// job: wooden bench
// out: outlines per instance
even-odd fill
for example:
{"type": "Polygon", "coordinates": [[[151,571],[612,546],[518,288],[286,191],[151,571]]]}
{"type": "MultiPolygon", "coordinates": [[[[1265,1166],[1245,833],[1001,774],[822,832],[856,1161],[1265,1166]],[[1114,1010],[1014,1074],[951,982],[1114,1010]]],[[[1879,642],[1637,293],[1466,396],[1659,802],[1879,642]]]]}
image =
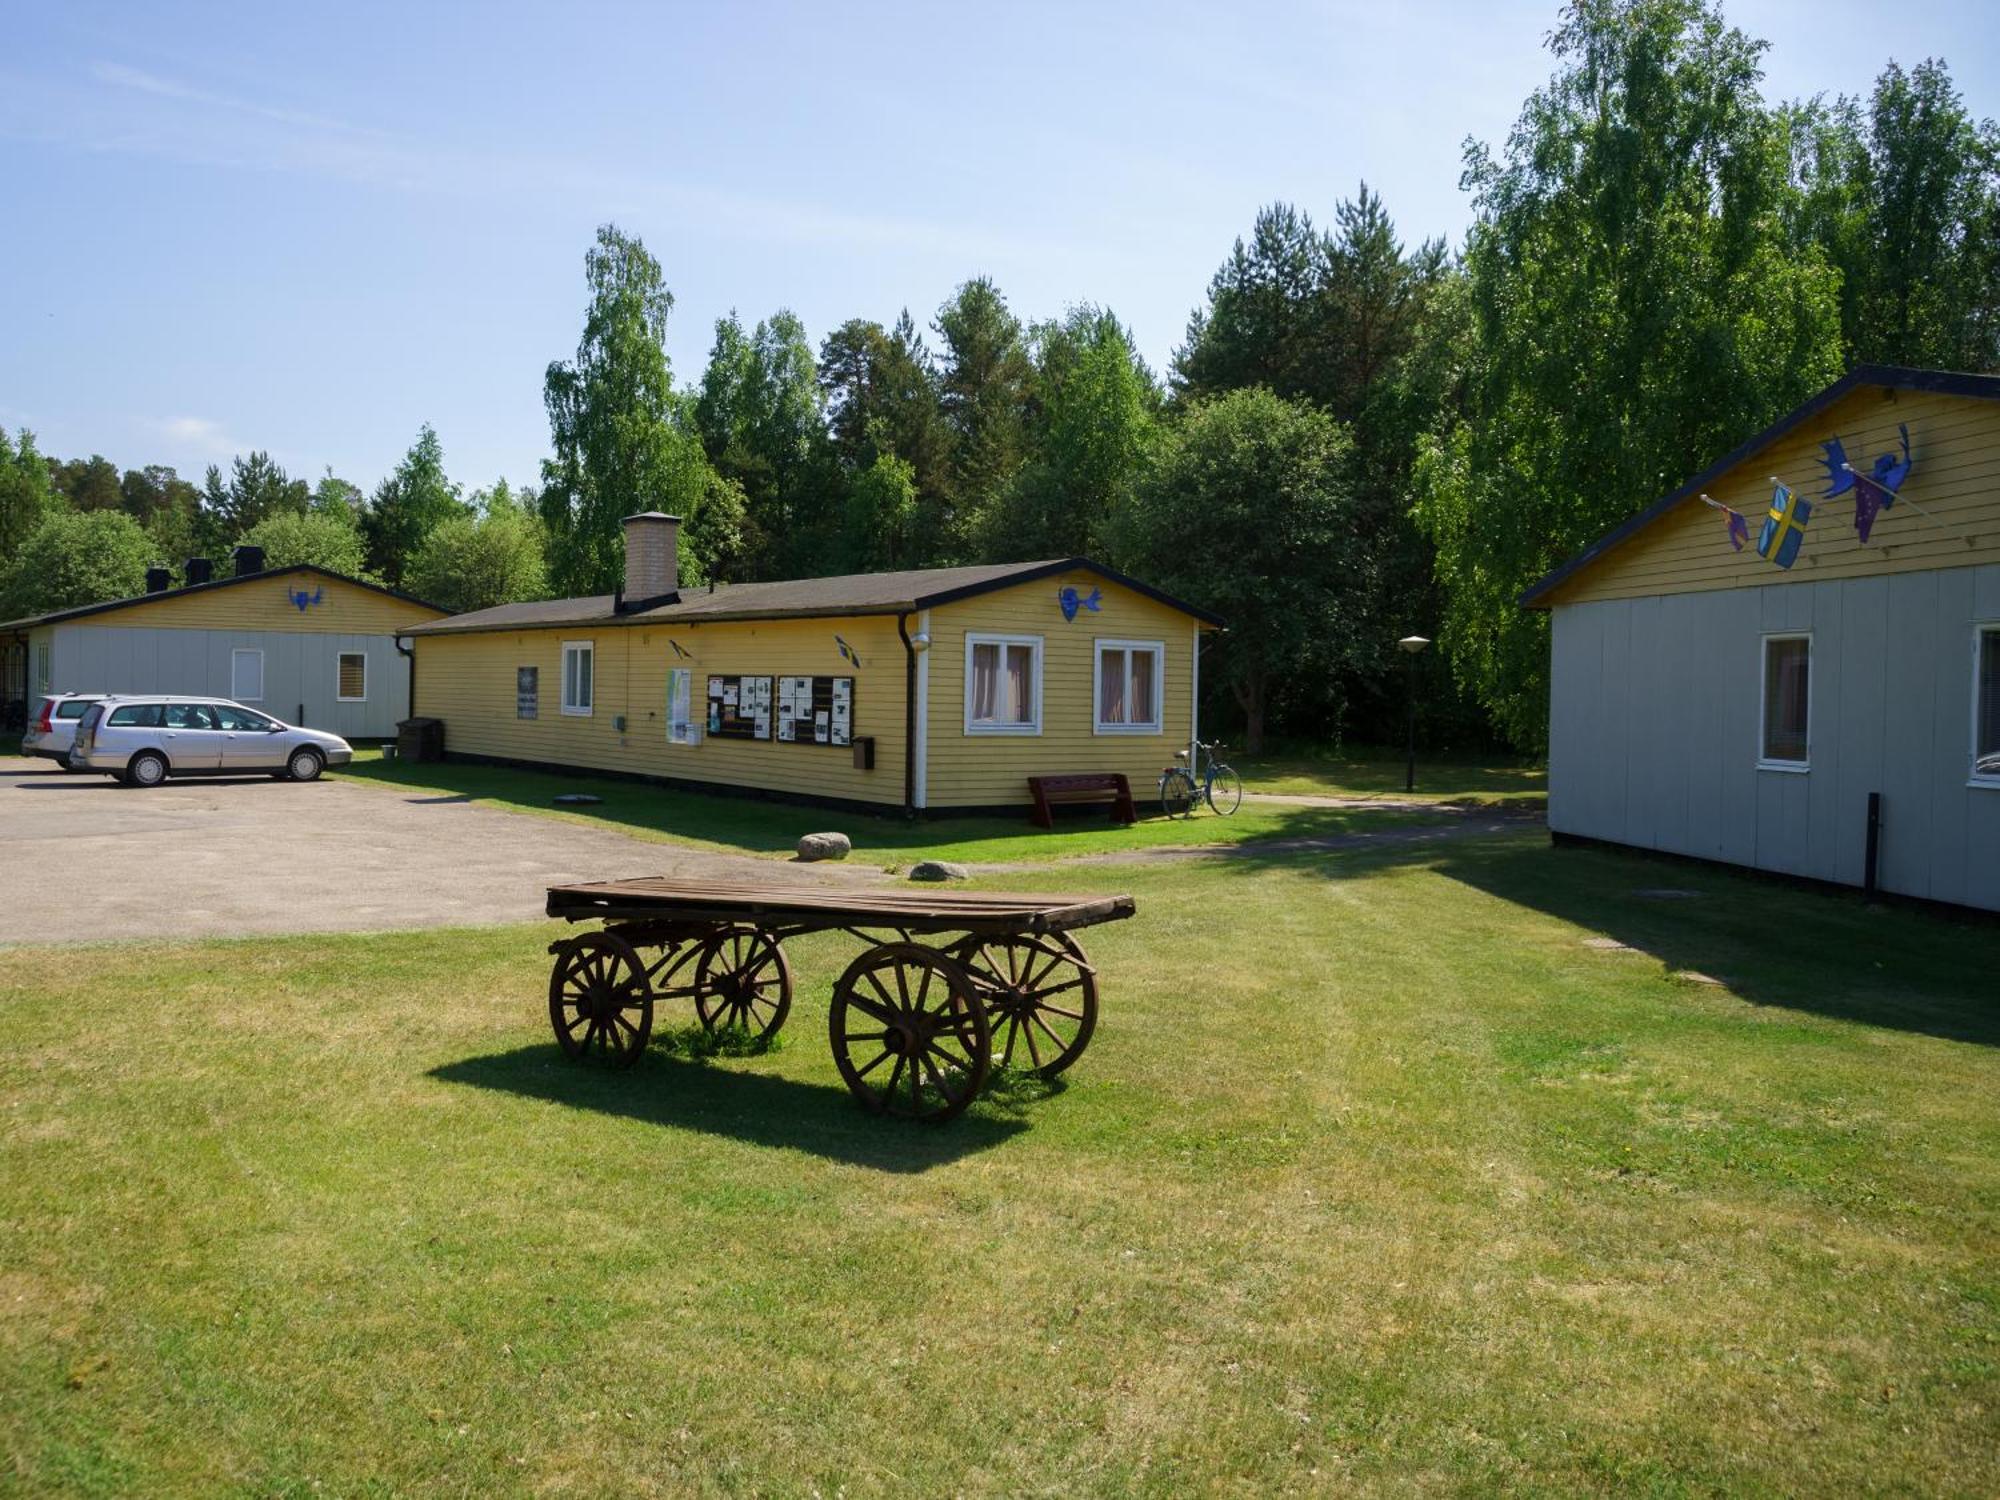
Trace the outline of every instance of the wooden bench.
{"type": "Polygon", "coordinates": [[[1127,776],[1122,773],[1071,773],[1067,774],[1032,776],[1027,778],[1034,803],[1033,824],[1044,829],[1054,828],[1053,805],[1057,803],[1084,803],[1106,801],[1112,803],[1112,821],[1129,824],[1135,822],[1137,817],[1127,776]]]}

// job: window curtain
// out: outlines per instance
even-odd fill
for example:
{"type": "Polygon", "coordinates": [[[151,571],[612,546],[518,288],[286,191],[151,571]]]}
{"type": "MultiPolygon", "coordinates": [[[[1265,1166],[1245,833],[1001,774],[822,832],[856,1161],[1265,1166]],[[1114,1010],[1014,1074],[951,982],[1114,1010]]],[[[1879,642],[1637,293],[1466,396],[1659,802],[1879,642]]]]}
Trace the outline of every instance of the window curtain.
{"type": "Polygon", "coordinates": [[[1012,646],[1008,648],[1007,701],[1009,723],[1024,724],[1033,721],[1032,694],[1033,649],[1027,646],[1012,646]]]}
{"type": "Polygon", "coordinates": [[[1130,722],[1137,724],[1153,724],[1158,722],[1154,680],[1157,660],[1155,653],[1150,650],[1131,652],[1131,699],[1130,722]]]}
{"type": "Polygon", "coordinates": [[[1126,722],[1125,702],[1126,652],[1118,649],[1105,649],[1100,656],[1100,720],[1107,724],[1122,724],[1126,722]]]}
{"type": "Polygon", "coordinates": [[[1802,640],[1784,640],[1769,643],[1768,686],[1769,697],[1766,707],[1765,755],[1771,760],[1805,761],[1807,754],[1809,644],[1802,640]]]}
{"type": "Polygon", "coordinates": [[[989,644],[974,644],[973,651],[972,718],[978,722],[992,722],[998,717],[999,647],[989,644]]]}

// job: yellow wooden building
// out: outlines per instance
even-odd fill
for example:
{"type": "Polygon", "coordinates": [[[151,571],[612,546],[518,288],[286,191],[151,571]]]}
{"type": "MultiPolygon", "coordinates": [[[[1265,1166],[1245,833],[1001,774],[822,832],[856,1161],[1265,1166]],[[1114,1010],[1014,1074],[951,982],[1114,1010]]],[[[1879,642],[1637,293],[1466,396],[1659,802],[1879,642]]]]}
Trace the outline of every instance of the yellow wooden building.
{"type": "Polygon", "coordinates": [[[1538,583],[1522,602],[1552,612],[1549,826],[1556,835],[1613,842],[1978,908],[2000,910],[2000,377],[1863,365],[1642,511],[1538,583]]]}
{"type": "Polygon", "coordinates": [[[445,616],[445,611],[406,594],[308,565],[265,570],[259,548],[237,548],[232,575],[215,579],[207,559],[190,559],[181,587],[164,567],[150,570],[147,593],[0,623],[0,690],[9,701],[29,705],[46,693],[175,693],[232,698],[283,719],[353,738],[387,738],[409,711],[409,662],[395,645],[398,629],[445,616]]]}
{"type": "Polygon", "coordinates": [[[502,606],[416,626],[405,633],[414,651],[416,714],[444,721],[446,754],[517,763],[598,769],[694,784],[915,811],[1025,805],[1030,774],[1124,772],[1140,796],[1195,735],[1202,633],[1221,624],[1214,616],[1083,558],[678,589],[678,520],[652,512],[626,520],[626,583],[618,594],[502,606]]]}

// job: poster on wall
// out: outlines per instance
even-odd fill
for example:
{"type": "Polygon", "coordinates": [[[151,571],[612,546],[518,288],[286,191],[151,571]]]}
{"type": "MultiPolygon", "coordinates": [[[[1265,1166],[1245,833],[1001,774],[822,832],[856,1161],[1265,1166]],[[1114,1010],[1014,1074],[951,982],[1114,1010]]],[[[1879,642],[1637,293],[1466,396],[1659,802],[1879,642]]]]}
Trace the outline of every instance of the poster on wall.
{"type": "Polygon", "coordinates": [[[770,708],[772,679],[768,677],[711,675],[707,679],[706,723],[710,737],[752,740],[770,738],[771,726],[770,708]]]}
{"type": "Polygon", "coordinates": [[[666,713],[667,739],[669,743],[691,745],[698,742],[697,731],[692,709],[692,670],[685,668],[675,668],[668,670],[666,688],[666,713]]]}
{"type": "Polygon", "coordinates": [[[538,668],[533,666],[517,667],[517,719],[532,720],[538,718],[538,668]]]}
{"type": "Polygon", "coordinates": [[[775,738],[782,742],[850,746],[853,735],[854,680],[850,677],[812,676],[788,676],[777,679],[775,714],[775,738]]]}

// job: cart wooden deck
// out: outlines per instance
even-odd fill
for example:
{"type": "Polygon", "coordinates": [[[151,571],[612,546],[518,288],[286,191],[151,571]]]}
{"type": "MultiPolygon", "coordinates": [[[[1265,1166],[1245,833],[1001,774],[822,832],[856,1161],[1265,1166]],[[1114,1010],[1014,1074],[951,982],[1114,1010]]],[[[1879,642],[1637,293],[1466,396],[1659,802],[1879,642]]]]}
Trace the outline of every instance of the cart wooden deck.
{"type": "Polygon", "coordinates": [[[629,1065],[643,1055],[656,999],[690,998],[705,1028],[737,1027],[760,1039],[775,1033],[789,1013],[793,985],[782,942],[805,932],[841,931],[869,945],[835,984],[828,1020],[835,1062],[852,1092],[871,1110],[933,1120],[960,1114],[984,1085],[997,1048],[1004,1066],[1021,1054],[1036,1072],[1051,1078],[1074,1063],[1095,1031],[1097,976],[1073,931],[1136,915],[1133,898],[981,892],[918,891],[773,881],[691,881],[662,876],[551,887],[546,912],[567,922],[602,921],[605,927],[551,944],[550,1016],[558,1042],[569,1056],[629,1065]],[[917,937],[956,939],[927,945],[917,937]]]}

